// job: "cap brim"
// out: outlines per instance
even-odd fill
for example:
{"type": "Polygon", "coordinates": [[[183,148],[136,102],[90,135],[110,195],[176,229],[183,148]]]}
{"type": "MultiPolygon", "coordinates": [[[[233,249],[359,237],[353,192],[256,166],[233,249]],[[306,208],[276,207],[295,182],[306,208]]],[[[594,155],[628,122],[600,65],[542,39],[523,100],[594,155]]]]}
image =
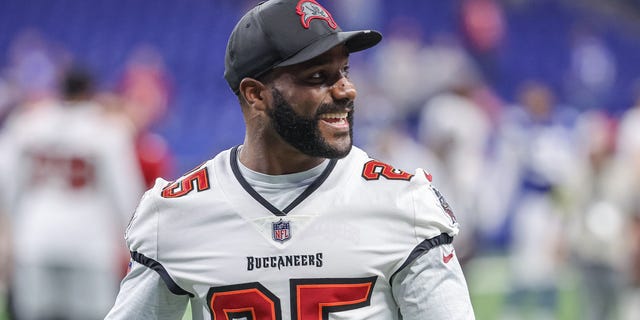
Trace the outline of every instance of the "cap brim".
{"type": "Polygon", "coordinates": [[[382,36],[379,32],[372,30],[362,30],[356,31],[338,32],[331,34],[316,41],[280,63],[276,64],[276,67],[288,66],[304,62],[312,59],[328,51],[334,47],[341,44],[345,44],[349,52],[355,52],[367,49],[374,46],[381,41],[382,36]]]}

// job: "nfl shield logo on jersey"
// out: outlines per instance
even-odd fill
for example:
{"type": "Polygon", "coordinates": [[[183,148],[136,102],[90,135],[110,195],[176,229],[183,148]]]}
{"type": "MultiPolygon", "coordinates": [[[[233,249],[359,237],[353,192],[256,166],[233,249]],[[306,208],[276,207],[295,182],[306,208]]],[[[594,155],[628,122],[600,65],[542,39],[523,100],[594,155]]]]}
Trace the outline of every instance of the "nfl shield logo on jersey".
{"type": "Polygon", "coordinates": [[[277,241],[283,242],[289,239],[290,239],[291,235],[290,222],[288,221],[284,221],[281,219],[277,222],[273,222],[272,225],[272,231],[273,239],[277,241]]]}

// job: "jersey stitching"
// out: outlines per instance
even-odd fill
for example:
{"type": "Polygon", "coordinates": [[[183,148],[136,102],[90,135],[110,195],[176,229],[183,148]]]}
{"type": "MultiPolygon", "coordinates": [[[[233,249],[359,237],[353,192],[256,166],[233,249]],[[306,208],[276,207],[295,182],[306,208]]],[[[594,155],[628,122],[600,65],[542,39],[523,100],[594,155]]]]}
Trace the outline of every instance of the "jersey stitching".
{"type": "Polygon", "coordinates": [[[420,257],[428,252],[432,249],[439,246],[452,243],[453,239],[454,238],[445,233],[443,233],[435,237],[422,241],[419,245],[415,247],[401,266],[391,275],[389,283],[392,287],[394,277],[401,271],[420,257]]]}
{"type": "Polygon", "coordinates": [[[161,278],[169,290],[173,293],[177,295],[187,295],[194,298],[193,294],[185,290],[177,284],[169,274],[162,264],[155,260],[147,257],[140,253],[136,251],[131,251],[131,255],[132,259],[158,273],[161,278]]]}

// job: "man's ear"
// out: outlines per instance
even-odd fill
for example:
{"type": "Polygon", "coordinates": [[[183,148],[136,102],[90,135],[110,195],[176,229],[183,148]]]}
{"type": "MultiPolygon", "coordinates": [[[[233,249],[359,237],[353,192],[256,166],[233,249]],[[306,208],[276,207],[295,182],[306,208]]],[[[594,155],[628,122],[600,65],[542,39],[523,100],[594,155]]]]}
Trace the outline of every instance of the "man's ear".
{"type": "Polygon", "coordinates": [[[260,81],[252,78],[245,78],[240,82],[239,89],[239,95],[243,98],[247,105],[253,109],[257,110],[262,111],[266,110],[271,98],[269,88],[264,84],[260,81]]]}

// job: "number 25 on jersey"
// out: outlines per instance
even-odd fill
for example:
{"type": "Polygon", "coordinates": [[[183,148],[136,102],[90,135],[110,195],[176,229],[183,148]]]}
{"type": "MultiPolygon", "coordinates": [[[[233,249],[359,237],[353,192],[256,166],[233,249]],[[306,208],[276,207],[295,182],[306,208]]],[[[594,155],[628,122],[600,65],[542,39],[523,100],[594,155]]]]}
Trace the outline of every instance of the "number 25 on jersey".
{"type": "MultiPolygon", "coordinates": [[[[369,306],[372,292],[377,276],[365,278],[315,279],[290,279],[291,319],[300,320],[313,320],[328,319],[329,313],[351,310],[369,306]]],[[[210,289],[208,295],[209,308],[213,320],[233,320],[237,319],[258,320],[282,320],[280,299],[258,282],[238,285],[215,287],[210,289]]]]}

